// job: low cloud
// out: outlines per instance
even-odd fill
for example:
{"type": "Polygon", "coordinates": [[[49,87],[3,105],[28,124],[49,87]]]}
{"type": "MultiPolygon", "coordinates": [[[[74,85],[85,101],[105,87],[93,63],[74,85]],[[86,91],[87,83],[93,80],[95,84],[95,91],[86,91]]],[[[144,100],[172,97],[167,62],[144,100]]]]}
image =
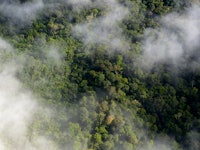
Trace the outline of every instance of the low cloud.
{"type": "Polygon", "coordinates": [[[6,17],[12,20],[9,20],[20,26],[23,26],[25,24],[29,24],[33,20],[36,18],[37,14],[40,10],[44,8],[44,4],[42,0],[33,0],[33,1],[22,3],[17,2],[19,1],[3,1],[0,6],[0,14],[1,14],[6,17]]]}
{"type": "Polygon", "coordinates": [[[78,11],[82,9],[91,5],[92,3],[92,1],[90,0],[64,0],[66,3],[72,6],[74,10],[78,11]]]}
{"type": "Polygon", "coordinates": [[[200,141],[199,143],[200,139],[200,133],[196,131],[192,131],[187,134],[189,136],[187,137],[189,141],[189,145],[188,143],[189,147],[189,150],[199,150],[200,148],[200,141]]]}
{"type": "Polygon", "coordinates": [[[144,68],[150,69],[154,67],[159,64],[163,64],[163,63],[172,65],[173,67],[180,68],[190,68],[188,67],[194,68],[199,67],[200,59],[199,60],[200,52],[199,50],[200,46],[199,39],[200,41],[200,30],[199,26],[200,20],[200,6],[194,5],[185,12],[181,14],[177,13],[172,13],[165,16],[161,19],[161,25],[159,29],[146,29],[144,36],[144,40],[142,48],[143,52],[143,61],[142,63],[144,68]]]}
{"type": "Polygon", "coordinates": [[[50,138],[42,135],[34,136],[34,132],[39,132],[39,128],[33,132],[30,132],[30,128],[32,124],[35,119],[35,115],[44,113],[51,117],[48,108],[43,108],[38,102],[37,98],[33,94],[33,93],[24,87],[20,80],[16,78],[17,73],[21,68],[21,64],[17,64],[21,61],[17,61],[17,56],[13,54],[15,53],[12,47],[9,43],[2,39],[0,39],[0,55],[5,59],[1,59],[0,72],[0,111],[1,109],[0,118],[1,122],[0,127],[0,150],[8,150],[12,149],[19,150],[23,149],[32,150],[41,150],[47,148],[51,150],[55,149],[56,145],[50,138]]]}
{"type": "Polygon", "coordinates": [[[82,40],[86,45],[89,44],[103,44],[112,49],[120,50],[128,47],[128,43],[126,42],[124,37],[122,34],[122,30],[119,25],[120,23],[127,15],[129,13],[127,8],[119,4],[116,0],[112,0],[106,1],[105,0],[101,1],[98,0],[94,2],[90,4],[90,5],[101,8],[103,7],[105,14],[99,17],[95,17],[93,13],[87,16],[88,20],[87,22],[81,23],[73,27],[73,31],[74,35],[82,40]]]}
{"type": "MultiPolygon", "coordinates": [[[[15,49],[8,42],[1,38],[0,39],[0,57],[5,59],[0,59],[0,111],[1,109],[0,118],[1,122],[0,127],[0,150],[9,150],[13,149],[18,150],[24,149],[29,150],[42,150],[46,149],[51,150],[74,149],[86,149],[87,137],[83,137],[80,139],[71,129],[79,131],[81,134],[81,128],[79,122],[75,123],[68,121],[68,117],[71,119],[79,114],[79,109],[75,110],[73,108],[78,106],[74,106],[67,109],[63,106],[53,103],[48,103],[47,99],[41,97],[32,91],[34,89],[27,89],[27,87],[18,77],[19,73],[23,71],[24,68],[28,67],[26,63],[33,63],[26,60],[34,59],[30,53],[25,53],[18,55],[15,53],[15,49]]],[[[46,46],[50,51],[45,50],[41,50],[41,53],[44,53],[45,58],[36,58],[37,63],[41,61],[40,66],[43,63],[50,66],[55,65],[59,66],[62,60],[60,51],[58,47],[54,45],[46,46]]],[[[36,82],[44,82],[46,76],[44,76],[36,82]]],[[[40,73],[38,74],[42,73],[42,70],[36,70],[40,73]]],[[[51,91],[45,90],[49,93],[51,91]]]]}

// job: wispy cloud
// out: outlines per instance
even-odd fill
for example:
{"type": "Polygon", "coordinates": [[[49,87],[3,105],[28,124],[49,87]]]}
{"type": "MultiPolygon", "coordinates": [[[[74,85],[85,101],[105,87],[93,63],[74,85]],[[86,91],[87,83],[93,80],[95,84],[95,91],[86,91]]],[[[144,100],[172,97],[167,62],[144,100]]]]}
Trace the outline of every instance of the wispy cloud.
{"type": "Polygon", "coordinates": [[[44,4],[42,0],[34,0],[30,2],[20,3],[15,1],[13,2],[7,1],[3,1],[0,6],[0,14],[5,15],[3,16],[10,18],[8,19],[12,19],[9,21],[12,21],[17,24],[17,25],[22,26],[25,24],[27,24],[31,23],[32,20],[36,18],[38,12],[43,8],[44,8],[44,4]]]}
{"type": "Polygon", "coordinates": [[[159,29],[146,29],[144,36],[144,40],[142,48],[143,50],[143,66],[150,69],[158,64],[163,63],[169,64],[175,67],[181,68],[188,67],[194,68],[199,66],[200,61],[199,59],[200,51],[198,50],[200,46],[199,39],[200,41],[200,30],[199,26],[200,20],[200,6],[195,5],[190,8],[188,8],[187,12],[180,14],[176,13],[172,13],[165,16],[161,18],[161,25],[159,29]]]}
{"type": "Polygon", "coordinates": [[[129,13],[127,8],[119,4],[117,1],[113,0],[105,1],[100,1],[98,0],[92,3],[89,3],[89,5],[101,8],[103,7],[105,12],[105,14],[97,18],[91,15],[91,19],[84,23],[81,23],[73,27],[73,31],[75,36],[79,38],[86,44],[103,44],[109,47],[109,48],[118,50],[123,49],[128,47],[128,43],[126,42],[124,37],[122,34],[122,30],[119,25],[120,23],[126,16],[129,13]]]}

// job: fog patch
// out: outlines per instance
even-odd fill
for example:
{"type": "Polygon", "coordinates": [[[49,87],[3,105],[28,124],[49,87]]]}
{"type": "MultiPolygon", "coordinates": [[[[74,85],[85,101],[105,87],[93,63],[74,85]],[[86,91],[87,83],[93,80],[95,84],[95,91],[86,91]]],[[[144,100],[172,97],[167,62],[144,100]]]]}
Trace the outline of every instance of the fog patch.
{"type": "Polygon", "coordinates": [[[72,28],[73,30],[74,35],[83,41],[86,45],[89,44],[102,44],[109,48],[110,49],[120,50],[128,48],[128,44],[125,40],[125,38],[122,34],[122,30],[119,25],[122,20],[129,14],[128,9],[117,2],[116,0],[102,1],[97,0],[90,5],[101,8],[102,8],[102,6],[105,11],[105,14],[101,16],[97,17],[93,16],[95,14],[91,14],[91,16],[88,16],[88,21],[76,25],[72,28]]]}
{"type": "Polygon", "coordinates": [[[30,2],[20,3],[16,1],[15,2],[3,1],[1,5],[0,6],[0,14],[1,14],[6,17],[9,18],[9,21],[13,22],[18,25],[21,26],[23,26],[25,24],[29,24],[36,18],[37,14],[40,10],[44,8],[44,4],[42,0],[34,0],[30,2]]]}
{"type": "Polygon", "coordinates": [[[50,131],[47,127],[48,119],[53,119],[53,114],[57,113],[53,111],[49,108],[51,107],[43,106],[40,102],[38,98],[34,95],[30,89],[26,89],[24,85],[17,77],[18,72],[24,67],[23,64],[22,58],[29,57],[24,55],[20,56],[16,55],[14,49],[8,42],[1,38],[0,39],[0,54],[1,58],[0,65],[0,109],[1,110],[0,117],[1,121],[0,128],[0,150],[9,150],[13,149],[18,150],[24,149],[31,150],[42,150],[46,148],[52,150],[56,150],[58,147],[57,141],[53,140],[51,135],[41,133],[45,133],[50,131]],[[35,123],[42,124],[43,128],[41,126],[35,127],[35,123]],[[40,116],[40,119],[39,119],[35,116],[40,116]]]}
{"type": "Polygon", "coordinates": [[[199,52],[200,44],[199,42],[200,38],[200,30],[199,26],[200,20],[200,6],[195,5],[187,9],[187,12],[180,14],[176,13],[172,13],[165,16],[161,19],[161,25],[159,29],[146,29],[144,36],[144,40],[142,48],[143,52],[142,51],[143,60],[140,62],[144,68],[148,69],[152,69],[154,67],[159,64],[168,64],[174,67],[179,68],[199,68],[200,58],[199,60],[200,50],[199,52]]]}

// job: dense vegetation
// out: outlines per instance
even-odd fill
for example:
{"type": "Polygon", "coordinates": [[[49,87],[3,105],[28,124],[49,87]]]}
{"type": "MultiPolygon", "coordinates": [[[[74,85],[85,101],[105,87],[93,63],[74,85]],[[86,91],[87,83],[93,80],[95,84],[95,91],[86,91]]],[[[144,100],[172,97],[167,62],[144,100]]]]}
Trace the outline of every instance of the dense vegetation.
{"type": "MultiPolygon", "coordinates": [[[[46,119],[47,124],[43,126],[39,123],[41,118],[37,116],[32,128],[38,129],[38,134],[45,134],[59,143],[62,148],[69,144],[72,149],[77,150],[82,149],[109,150],[113,149],[126,150],[136,149],[137,146],[148,145],[149,149],[153,148],[154,140],[159,136],[168,136],[176,141],[172,144],[175,149],[189,149],[191,141],[188,134],[192,131],[200,132],[200,70],[191,71],[182,68],[181,73],[175,73],[176,69],[167,64],[161,64],[156,66],[150,71],[146,71],[137,65],[137,58],[140,57],[142,36],[146,28],[159,28],[158,17],[174,11],[180,12],[189,6],[188,2],[168,0],[119,0],[119,3],[127,7],[133,15],[129,15],[119,24],[123,31],[124,38],[131,42],[130,47],[125,50],[114,50],[104,44],[96,43],[85,43],[72,34],[72,27],[87,20],[90,16],[98,18],[106,13],[105,9],[88,7],[76,12],[70,5],[66,4],[62,1],[44,0],[46,5],[45,10],[39,11],[39,17],[29,24],[20,24],[15,20],[1,13],[0,16],[0,35],[11,43],[16,50],[16,55],[26,55],[22,61],[25,66],[18,72],[17,77],[23,82],[25,87],[30,89],[40,98],[43,105],[48,105],[56,109],[65,108],[70,117],[65,116],[63,112],[59,112],[53,121],[46,119]],[[55,48],[61,56],[56,58],[55,48]],[[49,130],[40,131],[45,128],[49,130]],[[54,7],[52,10],[51,3],[54,7]],[[52,54],[48,55],[50,51],[52,54]]],[[[20,0],[21,6],[29,0],[20,0]]]]}

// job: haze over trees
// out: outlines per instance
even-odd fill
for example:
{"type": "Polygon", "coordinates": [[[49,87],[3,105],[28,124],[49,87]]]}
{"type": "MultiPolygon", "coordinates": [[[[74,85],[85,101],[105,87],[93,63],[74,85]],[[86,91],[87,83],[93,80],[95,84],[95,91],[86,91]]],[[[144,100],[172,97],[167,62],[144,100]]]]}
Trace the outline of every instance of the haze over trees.
{"type": "Polygon", "coordinates": [[[200,146],[200,63],[199,58],[200,43],[199,45],[200,35],[199,23],[200,17],[200,8],[199,1],[168,0],[0,0],[0,117],[1,121],[0,130],[0,150],[7,150],[15,149],[40,150],[46,149],[53,150],[178,150],[199,150],[200,146]]]}

